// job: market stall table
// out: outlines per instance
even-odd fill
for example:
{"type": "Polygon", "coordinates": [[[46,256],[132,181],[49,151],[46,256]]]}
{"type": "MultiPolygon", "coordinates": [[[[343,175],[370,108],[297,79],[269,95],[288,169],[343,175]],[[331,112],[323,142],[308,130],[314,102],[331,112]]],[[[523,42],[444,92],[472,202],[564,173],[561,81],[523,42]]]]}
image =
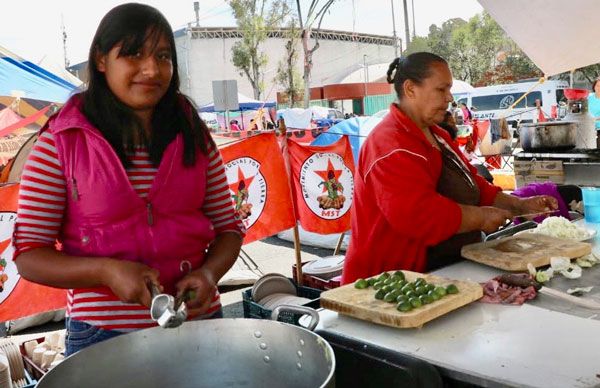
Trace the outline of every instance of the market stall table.
{"type": "MultiPolygon", "coordinates": [[[[473,303],[427,323],[420,329],[395,329],[344,316],[328,310],[320,311],[321,322],[316,330],[324,336],[331,335],[340,336],[357,343],[381,348],[394,353],[426,361],[436,366],[445,378],[490,387],[589,387],[600,386],[600,365],[597,358],[600,353],[600,329],[599,312],[580,308],[565,313],[563,302],[546,295],[539,295],[534,302],[519,306],[486,304],[478,302],[473,303]]],[[[450,278],[484,282],[503,272],[474,262],[463,261],[434,272],[438,276],[450,278]]],[[[583,271],[595,277],[600,275],[600,265],[583,271]]],[[[600,247],[597,236],[593,245],[600,247]]],[[[560,287],[568,283],[560,279],[560,287]]],[[[586,227],[598,227],[587,223],[586,227]]]]}

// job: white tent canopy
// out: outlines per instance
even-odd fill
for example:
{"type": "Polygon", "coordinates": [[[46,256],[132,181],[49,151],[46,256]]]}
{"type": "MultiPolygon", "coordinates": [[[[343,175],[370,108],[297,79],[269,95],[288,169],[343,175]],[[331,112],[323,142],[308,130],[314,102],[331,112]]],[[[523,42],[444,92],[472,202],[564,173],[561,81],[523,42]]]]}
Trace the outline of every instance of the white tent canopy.
{"type": "Polygon", "coordinates": [[[543,72],[547,77],[600,62],[600,39],[598,39],[598,21],[596,16],[600,10],[600,0],[501,0],[477,0],[515,42],[543,72]]]}
{"type": "Polygon", "coordinates": [[[461,80],[454,79],[453,82],[452,87],[450,91],[453,94],[467,94],[471,93],[475,90],[473,86],[466,82],[461,80]]]}

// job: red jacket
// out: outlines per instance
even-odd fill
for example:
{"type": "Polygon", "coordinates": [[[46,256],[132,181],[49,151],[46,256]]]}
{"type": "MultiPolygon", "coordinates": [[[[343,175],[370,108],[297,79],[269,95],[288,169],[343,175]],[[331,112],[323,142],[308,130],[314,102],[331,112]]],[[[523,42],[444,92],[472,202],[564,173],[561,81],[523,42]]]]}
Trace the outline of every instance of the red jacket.
{"type": "MultiPolygon", "coordinates": [[[[362,146],[355,175],[355,188],[352,211],[352,236],[346,256],[342,282],[347,283],[352,282],[358,278],[371,276],[386,270],[402,269],[423,272],[426,266],[426,252],[428,248],[448,239],[458,231],[462,215],[457,203],[437,193],[436,188],[441,173],[442,163],[440,151],[431,145],[423,132],[393,104],[388,115],[375,128],[362,146]]],[[[434,125],[431,129],[434,134],[444,138],[465,161],[481,191],[480,205],[491,205],[500,189],[476,174],[476,169],[469,164],[444,130],[434,125]]]]}

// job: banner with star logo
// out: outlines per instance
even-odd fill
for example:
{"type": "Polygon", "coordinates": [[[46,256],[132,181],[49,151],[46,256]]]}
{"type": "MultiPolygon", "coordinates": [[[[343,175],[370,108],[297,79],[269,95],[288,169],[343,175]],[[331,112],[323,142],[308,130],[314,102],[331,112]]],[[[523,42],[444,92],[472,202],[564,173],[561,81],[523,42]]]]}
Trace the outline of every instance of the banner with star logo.
{"type": "Polygon", "coordinates": [[[0,322],[18,319],[44,312],[65,308],[67,299],[66,290],[53,288],[30,282],[20,277],[13,259],[14,248],[12,244],[12,238],[16,217],[19,184],[0,186],[0,322]]]}
{"type": "Polygon", "coordinates": [[[278,143],[274,133],[258,135],[220,149],[226,171],[233,203],[247,230],[244,244],[270,236],[294,226],[295,222],[291,194],[283,157],[278,143]]]}
{"type": "Polygon", "coordinates": [[[352,202],[354,187],[354,164],[352,150],[347,136],[343,136],[339,141],[327,146],[305,146],[291,140],[287,142],[289,153],[292,187],[292,191],[295,201],[296,216],[304,230],[321,234],[327,234],[344,232],[349,230],[351,226],[351,219],[350,210],[352,202]]]}

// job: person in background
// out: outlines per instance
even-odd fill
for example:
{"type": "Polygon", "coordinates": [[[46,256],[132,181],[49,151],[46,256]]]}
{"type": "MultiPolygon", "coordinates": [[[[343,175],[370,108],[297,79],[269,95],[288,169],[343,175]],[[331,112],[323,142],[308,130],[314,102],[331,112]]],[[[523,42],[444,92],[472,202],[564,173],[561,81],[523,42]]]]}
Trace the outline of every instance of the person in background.
{"type": "Polygon", "coordinates": [[[447,133],[435,124],[442,121],[452,97],[450,90],[453,78],[447,63],[443,58],[431,53],[419,52],[394,60],[387,71],[388,83],[393,83],[398,100],[390,106],[390,111],[368,136],[361,149],[355,175],[354,196],[352,206],[352,231],[341,280],[345,284],[386,271],[402,269],[420,272],[430,271],[460,259],[460,250],[463,245],[481,241],[482,231],[488,233],[494,232],[513,216],[557,208],[556,200],[548,196],[538,196],[522,199],[502,193],[500,188],[487,183],[464,158],[447,133]]]}
{"type": "Polygon", "coordinates": [[[588,99],[588,111],[591,116],[595,118],[595,125],[597,136],[597,148],[600,148],[600,76],[593,81],[592,87],[592,93],[589,94],[588,99]]]}
{"type": "Polygon", "coordinates": [[[473,116],[471,110],[470,111],[466,104],[464,102],[460,104],[460,108],[463,115],[463,120],[464,124],[470,124],[473,118],[473,116]]]}
{"type": "Polygon", "coordinates": [[[156,9],[144,4],[128,3],[111,9],[100,22],[89,51],[89,82],[86,90],[71,97],[42,130],[25,166],[20,189],[14,239],[16,264],[22,277],[33,282],[68,290],[66,356],[85,347],[130,331],[155,326],[150,314],[152,284],[172,295],[196,294],[187,301],[190,318],[213,318],[223,316],[216,284],[236,261],[245,231],[242,222],[236,217],[222,160],[208,129],[189,99],[180,93],[176,49],[172,29],[164,16],[156,9]],[[63,248],[57,250],[54,242],[58,240],[63,248]]]}
{"type": "Polygon", "coordinates": [[[237,132],[241,131],[240,126],[239,128],[238,121],[236,120],[231,120],[230,123],[230,130],[233,131],[237,131],[237,132]]]}
{"type": "Polygon", "coordinates": [[[250,120],[250,130],[258,130],[258,126],[255,119],[254,118],[250,120]]]}
{"type": "Polygon", "coordinates": [[[439,124],[438,122],[438,126],[447,131],[450,137],[453,141],[456,141],[457,136],[458,132],[458,127],[457,129],[455,118],[452,112],[448,111],[444,114],[444,118],[439,124]]]}
{"type": "Polygon", "coordinates": [[[542,104],[540,99],[535,99],[535,106],[537,110],[537,122],[546,122],[547,120],[546,115],[542,108],[542,104]]]}
{"type": "Polygon", "coordinates": [[[462,111],[458,106],[457,102],[456,101],[452,101],[451,106],[451,110],[450,110],[454,118],[456,125],[463,125],[463,115],[462,111]]]}

